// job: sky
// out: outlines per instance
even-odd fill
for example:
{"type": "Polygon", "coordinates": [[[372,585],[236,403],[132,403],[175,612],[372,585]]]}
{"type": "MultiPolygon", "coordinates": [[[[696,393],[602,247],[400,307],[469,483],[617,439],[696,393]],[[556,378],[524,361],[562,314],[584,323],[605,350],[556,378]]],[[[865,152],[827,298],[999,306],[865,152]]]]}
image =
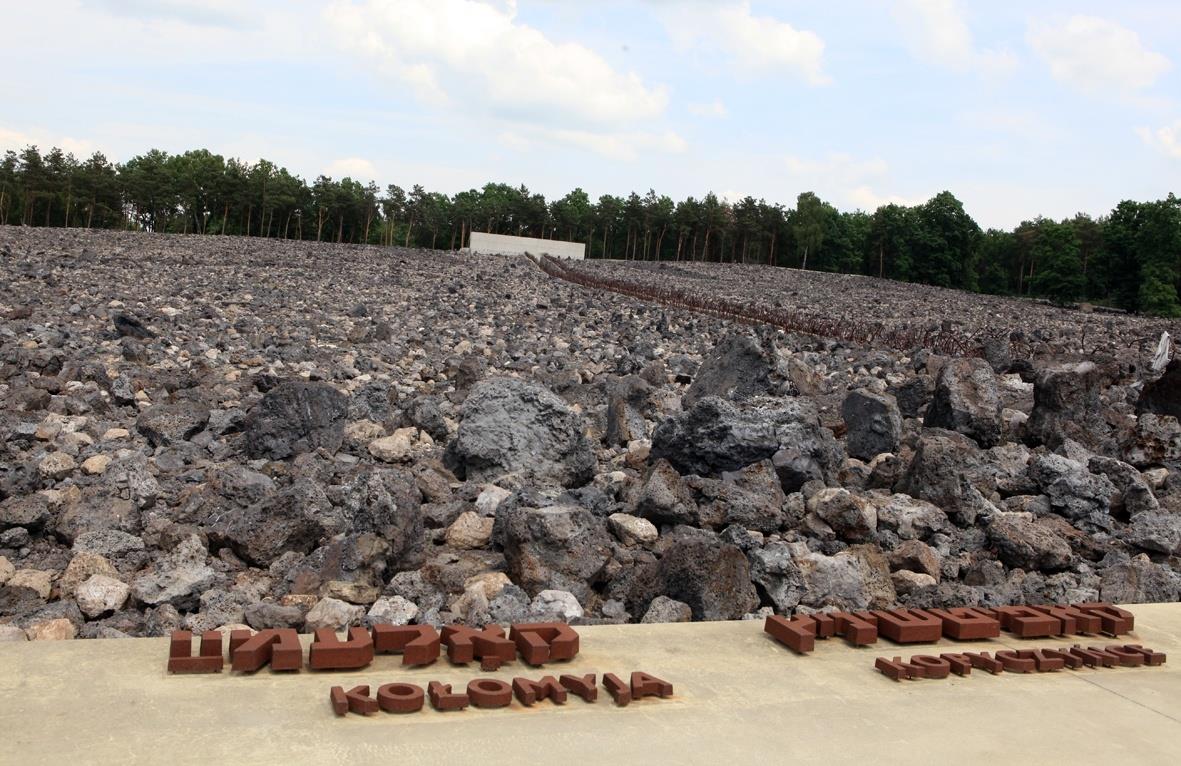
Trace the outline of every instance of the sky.
{"type": "Polygon", "coordinates": [[[494,181],[525,185],[553,199],[579,186],[593,196],[655,190],[678,199],[713,192],[730,200],[748,195],[791,206],[802,191],[813,191],[842,210],[871,210],[887,202],[917,204],[946,188],[982,226],[1011,228],[1026,218],[1105,214],[1122,199],[1155,200],[1181,189],[1181,2],[851,0],[823,3],[788,0],[101,0],[0,0],[6,35],[0,50],[0,149],[58,145],[80,156],[99,150],[120,162],[154,147],[175,153],[198,147],[250,161],[265,157],[310,180],[320,174],[452,193],[494,181]]]}

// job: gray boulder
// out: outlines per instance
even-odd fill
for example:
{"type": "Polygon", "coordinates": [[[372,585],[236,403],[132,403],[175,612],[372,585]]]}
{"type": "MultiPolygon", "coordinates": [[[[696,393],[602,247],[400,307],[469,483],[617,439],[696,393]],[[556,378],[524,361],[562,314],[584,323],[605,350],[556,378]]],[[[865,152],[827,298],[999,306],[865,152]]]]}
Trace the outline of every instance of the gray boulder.
{"type": "Polygon", "coordinates": [[[693,616],[692,609],[683,602],[661,595],[653,599],[640,622],[645,624],[660,623],[690,622],[693,616]]]}
{"type": "Polygon", "coordinates": [[[525,478],[566,487],[579,487],[590,481],[596,469],[596,461],[590,444],[585,435],[583,419],[560,398],[544,387],[514,379],[500,378],[480,382],[474,386],[461,409],[458,433],[448,449],[448,457],[459,475],[469,481],[492,481],[506,473],[517,473],[525,478]]]}
{"type": "Polygon", "coordinates": [[[698,510],[694,499],[685,482],[668,461],[661,459],[654,463],[636,498],[636,514],[657,524],[696,524],[698,519],[698,510]]]}
{"type": "Polygon", "coordinates": [[[1075,523],[1084,523],[1099,529],[1110,530],[1114,524],[1110,514],[1110,502],[1118,491],[1106,476],[1093,474],[1080,462],[1055,454],[1045,454],[1035,457],[1029,464],[1030,475],[1042,493],[1048,497],[1052,511],[1075,523]]]}
{"type": "Polygon", "coordinates": [[[725,620],[738,619],[758,606],[758,596],[752,583],[749,563],[741,550],[734,546],[703,537],[689,537],[674,542],[665,550],[657,569],[659,593],[688,604],[696,620],[725,620]]]}
{"type": "Polygon", "coordinates": [[[1026,426],[1027,436],[1056,450],[1067,439],[1073,439],[1089,447],[1098,445],[1103,428],[1100,407],[1101,376],[1099,368],[1091,362],[1053,366],[1040,371],[1036,377],[1034,391],[1034,406],[1026,426]]]}
{"type": "Polygon", "coordinates": [[[1133,516],[1125,533],[1127,541],[1141,549],[1173,556],[1181,555],[1181,514],[1145,511],[1133,516]]]}
{"type": "Polygon", "coordinates": [[[288,551],[306,554],[318,546],[322,539],[345,530],[345,518],[334,510],[323,490],[315,480],[301,479],[286,489],[240,511],[229,514],[229,518],[220,521],[212,528],[242,559],[255,566],[266,567],[288,551]]]}
{"type": "Polygon", "coordinates": [[[497,510],[493,539],[502,546],[510,577],[532,597],[544,590],[564,590],[570,592],[583,604],[589,604],[594,594],[594,586],[604,580],[605,568],[611,557],[611,540],[603,520],[596,517],[589,510],[576,506],[529,507],[508,499],[497,510]]]}
{"type": "Polygon", "coordinates": [[[684,407],[691,407],[706,396],[713,396],[737,401],[773,392],[781,378],[776,372],[777,356],[773,343],[768,340],[761,340],[746,331],[736,331],[724,337],[705,358],[683,398],[684,407]]]}
{"type": "Polygon", "coordinates": [[[136,420],[136,428],[149,442],[153,447],[170,446],[187,440],[204,429],[210,418],[210,411],[207,406],[191,401],[182,401],[177,403],[154,405],[143,411],[136,420]]]}
{"type": "Polygon", "coordinates": [[[394,571],[408,570],[420,567],[424,559],[424,515],[421,503],[421,493],[412,475],[402,469],[392,468],[373,469],[361,468],[345,476],[341,484],[329,489],[328,496],[343,520],[339,521],[334,517],[323,518],[326,532],[339,528],[346,529],[352,534],[373,533],[382,539],[389,547],[387,559],[394,571]]]}
{"type": "Polygon", "coordinates": [[[996,513],[990,517],[987,530],[989,542],[996,548],[998,557],[1009,567],[1029,570],[1052,571],[1064,569],[1070,566],[1073,557],[1070,545],[1050,527],[1028,519],[1021,514],[996,513]]]}
{"type": "Polygon", "coordinates": [[[611,382],[608,387],[607,421],[604,437],[606,444],[610,446],[626,446],[629,441],[648,438],[647,427],[644,414],[648,407],[648,401],[652,388],[642,377],[630,375],[611,382]]]}
{"type": "Polygon", "coordinates": [[[680,473],[708,476],[738,469],[783,453],[775,465],[785,492],[793,492],[809,478],[834,479],[842,461],[841,450],[831,432],[822,426],[815,405],[809,400],[798,398],[770,399],[753,399],[738,405],[716,397],[704,397],[686,412],[665,419],[653,434],[652,457],[667,459],[680,473]]]}
{"type": "Polygon", "coordinates": [[[848,394],[842,404],[842,417],[847,426],[846,450],[850,456],[867,461],[880,454],[897,452],[902,434],[902,418],[897,402],[892,395],[874,393],[866,389],[857,389],[848,394]]]}
{"type": "Polygon", "coordinates": [[[132,582],[132,594],[137,601],[153,606],[168,603],[182,609],[196,607],[201,593],[208,589],[217,579],[217,573],[207,565],[207,553],[199,538],[193,535],[185,539],[171,552],[157,561],[154,569],[143,572],[132,582]]]}
{"type": "Polygon", "coordinates": [[[348,397],[330,385],[318,382],[287,381],[271,389],[249,413],[246,420],[244,445],[248,457],[279,460],[323,448],[330,452],[338,451],[343,440],[343,428],[348,412],[348,397]]]}
{"type": "Polygon", "coordinates": [[[976,486],[986,472],[983,466],[981,453],[975,442],[961,434],[941,429],[925,429],[921,434],[913,457],[898,483],[898,491],[929,502],[941,508],[960,526],[971,525],[979,513],[990,509],[991,505],[976,486]]]}
{"type": "Polygon", "coordinates": [[[1001,433],[1001,405],[995,374],[987,361],[977,358],[959,358],[949,360],[942,368],[936,380],[934,396],[926,412],[924,426],[943,428],[963,434],[975,440],[984,448],[991,447],[999,441],[1001,433]]]}

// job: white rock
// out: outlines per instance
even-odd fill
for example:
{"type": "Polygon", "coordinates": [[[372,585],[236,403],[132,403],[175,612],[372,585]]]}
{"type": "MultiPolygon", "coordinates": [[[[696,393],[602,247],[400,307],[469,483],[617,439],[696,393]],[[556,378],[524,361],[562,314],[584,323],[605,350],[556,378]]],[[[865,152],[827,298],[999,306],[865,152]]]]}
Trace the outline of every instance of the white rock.
{"type": "Polygon", "coordinates": [[[5,584],[15,572],[15,567],[6,557],[0,556],[0,585],[5,584]]]}
{"type": "Polygon", "coordinates": [[[110,428],[102,435],[102,440],[107,441],[129,438],[130,434],[127,429],[119,428],[110,428]]]}
{"type": "Polygon", "coordinates": [[[623,513],[615,513],[608,516],[608,525],[612,533],[622,542],[627,545],[641,544],[648,545],[655,543],[659,535],[657,528],[649,520],[623,513]]]}
{"type": "Polygon", "coordinates": [[[305,629],[310,632],[320,628],[330,628],[338,630],[360,623],[365,614],[365,609],[334,598],[327,597],[319,600],[305,616],[305,629]]]}
{"type": "Polygon", "coordinates": [[[565,622],[580,618],[584,615],[584,611],[575,596],[567,591],[555,590],[543,590],[531,601],[530,610],[536,616],[553,616],[565,622]]]}
{"type": "Polygon", "coordinates": [[[13,641],[27,641],[28,638],[24,630],[15,625],[7,624],[0,624],[0,642],[13,641]]]}
{"type": "Polygon", "coordinates": [[[370,608],[366,617],[366,624],[371,625],[379,624],[398,625],[408,625],[418,616],[419,610],[415,604],[400,596],[380,597],[370,608]]]}
{"type": "Polygon", "coordinates": [[[80,610],[89,617],[94,618],[104,613],[118,610],[126,603],[130,590],[129,586],[121,581],[105,575],[97,574],[92,576],[75,589],[75,598],[80,610]]]}
{"type": "Polygon", "coordinates": [[[495,485],[490,484],[485,486],[475,500],[475,506],[479,514],[487,516],[493,515],[502,502],[512,494],[509,490],[504,489],[495,485]]]}

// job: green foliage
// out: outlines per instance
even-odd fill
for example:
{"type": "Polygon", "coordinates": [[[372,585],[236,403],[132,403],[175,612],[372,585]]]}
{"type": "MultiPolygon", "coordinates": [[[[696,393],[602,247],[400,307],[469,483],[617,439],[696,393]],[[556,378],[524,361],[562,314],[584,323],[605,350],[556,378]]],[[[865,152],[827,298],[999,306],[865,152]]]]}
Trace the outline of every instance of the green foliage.
{"type": "Polygon", "coordinates": [[[1105,219],[1081,215],[1059,222],[1036,218],[1008,231],[981,231],[955,196],[945,190],[919,206],[885,205],[872,212],[842,212],[812,192],[800,193],[793,209],[748,196],[731,203],[711,193],[677,202],[654,191],[592,199],[581,187],[552,202],[523,186],[495,182],[447,196],[415,184],[411,188],[320,176],[310,183],[266,159],[248,163],[200,149],[173,155],[154,149],[117,166],[98,152],[83,162],[57,148],[45,153],[32,146],[0,156],[0,224],[130,229],[188,234],[257,236],[347,243],[456,249],[465,247],[472,230],[587,242],[589,257],[646,260],[700,260],[774,265],[867,275],[998,294],[1043,296],[1062,303],[1084,298],[1163,316],[1181,316],[1181,202],[1175,197],[1149,202],[1122,201],[1105,219]]]}
{"type": "Polygon", "coordinates": [[[1050,220],[1041,220],[1038,225],[1032,252],[1038,267],[1031,285],[1034,291],[1060,304],[1070,303],[1082,297],[1087,283],[1083,274],[1079,240],[1071,223],[1056,223],[1050,220]]]}

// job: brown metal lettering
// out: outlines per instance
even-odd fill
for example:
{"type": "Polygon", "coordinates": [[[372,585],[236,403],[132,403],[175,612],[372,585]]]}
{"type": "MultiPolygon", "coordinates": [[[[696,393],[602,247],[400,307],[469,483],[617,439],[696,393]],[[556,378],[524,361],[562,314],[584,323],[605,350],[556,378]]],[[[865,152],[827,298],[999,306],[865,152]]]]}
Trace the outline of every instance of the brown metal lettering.
{"type": "Polygon", "coordinates": [[[467,686],[467,693],[473,705],[480,708],[498,708],[510,706],[513,695],[513,686],[500,679],[473,679],[467,686]]]}
{"type": "Polygon", "coordinates": [[[417,712],[423,708],[425,695],[423,689],[415,684],[403,683],[391,683],[380,686],[377,693],[377,703],[382,710],[393,713],[404,713],[417,712]]]}
{"type": "Polygon", "coordinates": [[[951,663],[944,659],[930,655],[915,655],[910,658],[910,664],[921,669],[922,676],[929,679],[942,679],[947,678],[952,669],[951,663]]]}
{"type": "Polygon", "coordinates": [[[408,625],[404,626],[374,625],[371,629],[375,652],[379,654],[390,653],[402,653],[402,665],[409,666],[427,665],[436,661],[440,653],[441,638],[432,625],[408,625]]]}
{"type": "Polygon", "coordinates": [[[428,685],[428,695],[432,705],[436,710],[445,711],[461,710],[467,707],[470,701],[467,694],[452,693],[452,688],[450,684],[445,684],[432,680],[428,685]]]}
{"type": "Polygon", "coordinates": [[[978,609],[969,607],[960,607],[945,609],[931,609],[926,611],[942,619],[943,636],[959,640],[976,640],[1000,636],[1000,623],[998,619],[978,609]]]}
{"type": "Polygon", "coordinates": [[[255,672],[269,663],[273,671],[298,670],[303,667],[303,651],[298,634],[294,629],[267,629],[251,635],[249,631],[241,630],[232,631],[230,641],[231,670],[241,672],[255,672]]]}
{"type": "Polygon", "coordinates": [[[1100,649],[1092,648],[1084,648],[1080,645],[1076,644],[1069,649],[1070,653],[1082,660],[1083,663],[1089,667],[1113,667],[1118,664],[1118,658],[1114,655],[1108,653],[1100,649]]]}
{"type": "Polygon", "coordinates": [[[1079,610],[1100,618],[1102,632],[1115,636],[1132,632],[1134,625],[1134,615],[1127,611],[1106,602],[1093,602],[1073,605],[1079,610]]]}
{"type": "Polygon", "coordinates": [[[548,698],[556,704],[562,704],[566,703],[567,693],[564,687],[552,676],[546,676],[539,680],[535,681],[521,677],[513,678],[512,687],[518,700],[525,706],[531,706],[537,702],[548,698]]]}
{"type": "Polygon", "coordinates": [[[196,657],[192,656],[192,635],[190,631],[178,630],[171,633],[167,669],[169,673],[192,674],[221,672],[224,664],[222,652],[222,633],[215,630],[204,632],[201,637],[199,653],[196,657]]]}
{"type": "Polygon", "coordinates": [[[877,620],[877,629],[879,635],[897,643],[924,643],[938,641],[943,635],[943,624],[940,618],[923,610],[902,608],[904,609],[878,610],[873,613],[877,620]]]}
{"type": "Polygon", "coordinates": [[[587,674],[580,676],[569,674],[563,674],[559,676],[559,681],[564,688],[589,703],[596,702],[598,692],[596,684],[596,678],[595,674],[587,674]]]}
{"type": "Polygon", "coordinates": [[[1145,661],[1145,654],[1134,650],[1130,650],[1123,646],[1109,646],[1105,648],[1106,652],[1117,657],[1120,665],[1126,667],[1135,667],[1142,666],[1145,661]]]}
{"type": "Polygon", "coordinates": [[[814,650],[817,627],[817,623],[811,616],[799,615],[789,619],[776,615],[767,616],[764,626],[764,631],[797,653],[807,653],[814,650]]]}
{"type": "Polygon", "coordinates": [[[888,677],[895,681],[899,681],[921,677],[922,670],[916,666],[907,663],[903,663],[901,657],[895,657],[891,660],[883,657],[878,657],[875,662],[875,668],[888,677]]]}
{"type": "Polygon", "coordinates": [[[1004,663],[994,658],[987,652],[963,652],[964,656],[968,657],[973,667],[987,671],[995,675],[1003,672],[1005,668],[1004,663]]]}
{"type": "Polygon", "coordinates": [[[566,623],[552,622],[554,623],[537,623],[515,624],[510,627],[509,640],[513,641],[522,658],[527,664],[538,666],[550,661],[570,660],[579,653],[579,635],[566,623]]]}
{"type": "Polygon", "coordinates": [[[835,633],[845,638],[848,643],[854,646],[870,645],[876,642],[878,633],[876,619],[871,613],[865,612],[856,613],[838,612],[832,614],[835,633]]]}
{"type": "Polygon", "coordinates": [[[631,691],[629,686],[622,681],[619,677],[612,673],[604,674],[602,683],[618,706],[627,706],[631,701],[631,691]]]}
{"type": "Polygon", "coordinates": [[[460,625],[448,625],[443,628],[442,643],[447,646],[448,660],[455,664],[465,664],[479,658],[481,662],[481,669],[487,671],[495,670],[504,662],[512,661],[516,655],[516,648],[514,643],[505,637],[503,628],[497,625],[490,625],[479,631],[469,627],[460,625]]]}
{"type": "Polygon", "coordinates": [[[330,690],[330,701],[336,715],[342,716],[349,712],[364,715],[370,715],[378,711],[378,702],[369,696],[369,685],[361,685],[353,687],[346,693],[341,686],[333,686],[330,690]]]}
{"type": "Polygon", "coordinates": [[[959,676],[963,676],[970,675],[972,667],[972,660],[968,655],[959,653],[940,653],[939,658],[947,662],[952,672],[959,676]]]}
{"type": "Polygon", "coordinates": [[[672,684],[643,671],[636,671],[631,674],[630,685],[633,699],[639,699],[650,696],[655,696],[663,698],[671,696],[673,692],[672,684]]]}
{"type": "Polygon", "coordinates": [[[1036,672],[1036,664],[1033,658],[1029,657],[1022,657],[1018,651],[1014,650],[1002,650],[995,653],[996,659],[1002,663],[1006,671],[1021,673],[1036,672]]]}
{"type": "Polygon", "coordinates": [[[1003,628],[1022,638],[1046,637],[1056,635],[1062,632],[1060,621],[1056,618],[1028,606],[1006,606],[999,607],[994,610],[999,616],[1003,628]]]}
{"type": "Polygon", "coordinates": [[[372,639],[368,631],[360,627],[350,627],[348,641],[341,641],[333,628],[320,628],[315,631],[313,643],[309,651],[309,667],[316,670],[339,669],[357,669],[365,667],[372,662],[374,655],[374,647],[372,639]]]}

